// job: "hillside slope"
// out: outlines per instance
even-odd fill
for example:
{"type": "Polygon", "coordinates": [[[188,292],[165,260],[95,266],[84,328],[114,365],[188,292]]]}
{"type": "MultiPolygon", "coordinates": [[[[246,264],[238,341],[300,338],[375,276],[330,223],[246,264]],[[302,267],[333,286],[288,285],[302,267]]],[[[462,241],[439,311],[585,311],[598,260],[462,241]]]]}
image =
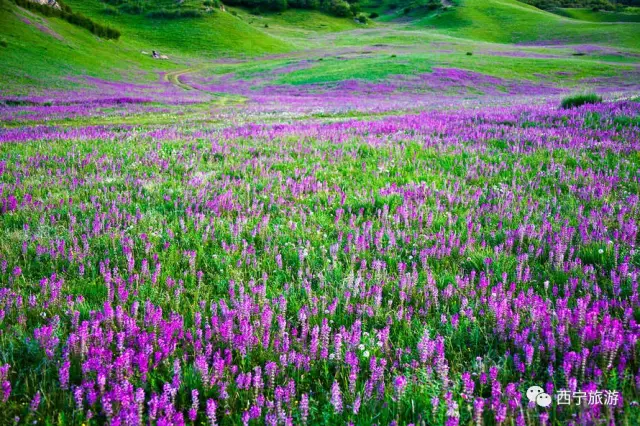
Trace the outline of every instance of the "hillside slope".
{"type": "Polygon", "coordinates": [[[612,11],[595,11],[591,9],[581,8],[560,8],[552,10],[555,14],[573,19],[591,22],[635,22],[640,23],[640,8],[628,8],[625,10],[620,12],[612,11]]]}
{"type": "Polygon", "coordinates": [[[485,41],[503,43],[602,43],[621,47],[638,48],[640,44],[640,26],[634,23],[590,23],[562,17],[514,0],[458,0],[459,6],[447,10],[415,21],[411,24],[418,29],[433,28],[455,36],[485,41]]]}
{"type": "Polygon", "coordinates": [[[204,57],[235,56],[250,56],[271,53],[279,53],[291,50],[293,46],[287,41],[272,36],[266,32],[252,26],[230,13],[218,10],[199,18],[165,19],[155,19],[142,15],[121,14],[117,15],[104,14],[105,4],[97,0],[66,0],[67,4],[77,11],[97,21],[118,29],[123,34],[121,38],[131,45],[139,48],[160,50],[172,55],[178,55],[204,57]]]}
{"type": "MultiPolygon", "coordinates": [[[[280,13],[258,13],[240,9],[216,10],[204,17],[175,19],[153,19],[143,15],[105,13],[105,4],[99,0],[65,0],[73,9],[100,23],[116,28],[122,35],[118,41],[101,39],[86,30],[59,19],[46,18],[17,7],[9,0],[0,0],[0,95],[28,94],[34,88],[72,88],[77,77],[91,76],[109,80],[136,82],[158,81],[160,72],[201,69],[207,63],[213,75],[233,71],[220,63],[227,58],[250,58],[260,56],[279,58],[282,67],[288,58],[329,60],[306,65],[296,72],[296,65],[278,80],[285,83],[320,82],[396,74],[405,75],[427,72],[434,66],[457,67],[502,77],[527,77],[571,72],[574,76],[597,77],[609,73],[612,67],[629,73],[636,62],[635,55],[640,48],[640,25],[636,23],[591,23],[559,16],[513,0],[456,0],[457,6],[435,11],[425,17],[409,16],[399,21],[361,25],[350,19],[338,18],[315,11],[291,10],[280,13]],[[537,44],[602,44],[607,48],[587,55],[573,56],[580,46],[564,50],[537,48],[535,52],[523,52],[521,46],[491,45],[485,42],[537,44]],[[170,61],[155,60],[142,53],[154,50],[169,55],[170,61]],[[503,49],[518,50],[495,56],[485,56],[481,52],[499,52],[503,49]],[[346,53],[354,56],[347,61],[337,57],[346,53]],[[447,44],[447,49],[439,50],[436,45],[447,44]]],[[[252,66],[246,60],[238,69],[252,66]]]]}
{"type": "Polygon", "coordinates": [[[0,0],[0,73],[3,77],[0,86],[0,93],[27,92],[34,87],[63,88],[72,85],[65,77],[76,76],[89,76],[102,78],[134,80],[157,79],[157,71],[185,67],[174,62],[183,63],[196,58],[215,58],[233,56],[248,56],[286,52],[293,48],[292,44],[282,39],[272,36],[228,13],[218,12],[206,17],[194,19],[158,20],[137,16],[123,15],[108,17],[100,13],[100,1],[74,1],[66,2],[77,12],[83,13],[98,22],[118,28],[123,34],[117,41],[98,38],[85,29],[56,18],[48,18],[36,13],[18,7],[10,0],[0,0]],[[157,61],[141,53],[156,50],[170,56],[171,61],[157,61]],[[156,71],[145,76],[145,71],[156,71]]]}
{"type": "Polygon", "coordinates": [[[0,91],[6,93],[10,90],[15,93],[16,91],[27,92],[34,87],[62,88],[71,85],[64,77],[80,75],[114,79],[120,78],[130,73],[133,69],[140,71],[156,69],[171,68],[172,64],[165,62],[161,64],[131,48],[126,41],[115,41],[100,39],[83,28],[77,27],[59,19],[49,19],[17,7],[5,1],[0,3],[0,37],[3,41],[3,45],[0,49],[0,73],[2,77],[0,84],[0,91]]]}

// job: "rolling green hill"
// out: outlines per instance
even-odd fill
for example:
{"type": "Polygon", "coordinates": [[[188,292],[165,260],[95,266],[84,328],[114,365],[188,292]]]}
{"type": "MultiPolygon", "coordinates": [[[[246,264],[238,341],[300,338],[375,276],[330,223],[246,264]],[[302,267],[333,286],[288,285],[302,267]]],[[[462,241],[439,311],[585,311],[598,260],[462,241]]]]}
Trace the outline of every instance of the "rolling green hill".
{"type": "Polygon", "coordinates": [[[591,9],[581,8],[564,8],[551,10],[555,13],[561,16],[589,22],[640,22],[640,8],[628,8],[622,11],[595,11],[591,9]]]}
{"type": "Polygon", "coordinates": [[[99,22],[103,22],[120,30],[127,43],[141,49],[153,49],[165,52],[170,55],[181,55],[201,57],[211,57],[237,55],[251,56],[260,54],[285,52],[293,48],[288,42],[271,36],[267,33],[249,25],[244,21],[230,13],[217,10],[200,18],[168,19],[156,19],[143,15],[133,15],[125,14],[115,15],[104,14],[104,4],[99,1],[72,0],[66,2],[75,10],[86,15],[99,22]]]}
{"type": "Polygon", "coordinates": [[[3,82],[0,89],[27,90],[31,87],[65,87],[69,84],[62,77],[78,75],[85,75],[108,78],[121,78],[128,74],[130,70],[151,70],[156,68],[173,67],[168,63],[158,63],[132,49],[125,41],[116,41],[100,39],[86,30],[59,19],[50,19],[14,6],[4,0],[0,5],[0,37],[4,42],[0,50],[0,72],[3,82]]]}
{"type": "Polygon", "coordinates": [[[421,29],[432,28],[454,36],[485,41],[503,43],[603,43],[621,47],[638,48],[640,44],[640,28],[634,23],[607,24],[583,22],[559,16],[554,14],[514,0],[459,0],[460,7],[450,8],[446,11],[434,14],[414,22],[414,27],[421,29]]]}
{"type": "MultiPolygon", "coordinates": [[[[544,56],[539,58],[506,54],[466,56],[466,52],[517,50],[511,43],[551,45],[558,44],[599,44],[628,52],[640,51],[640,24],[633,22],[588,22],[548,12],[514,0],[455,0],[436,10],[404,15],[399,20],[396,11],[365,25],[348,18],[340,18],[317,11],[292,9],[281,12],[259,12],[227,7],[225,12],[216,7],[198,18],[158,19],[145,14],[111,13],[103,0],[65,0],[67,5],[96,22],[117,29],[122,34],[118,40],[100,39],[85,29],[56,18],[47,18],[18,7],[10,0],[0,0],[0,93],[24,92],[36,88],[70,87],[72,83],[66,77],[91,76],[109,79],[135,81],[158,80],[158,72],[197,67],[224,58],[246,58],[272,56],[304,59],[336,56],[345,50],[358,51],[363,55],[346,61],[330,60],[307,67],[307,71],[293,71],[279,80],[289,83],[323,82],[377,75],[412,74],[440,66],[452,66],[505,77],[555,73],[568,69],[574,73],[595,76],[608,72],[608,67],[636,63],[633,54],[610,52],[574,57],[572,47],[563,51],[539,48],[528,53],[544,56]],[[169,61],[154,60],[143,53],[154,50],[169,55],[169,61]],[[440,43],[448,44],[448,54],[432,47],[440,43]],[[368,52],[385,50],[373,56],[368,52]]],[[[389,10],[392,0],[371,0],[363,6],[389,10]]],[[[184,4],[192,8],[205,3],[198,0],[189,0],[184,4]]],[[[571,10],[574,15],[588,11],[571,10]]],[[[407,3],[399,2],[395,10],[407,3]]]]}
{"type": "Polygon", "coordinates": [[[92,18],[97,22],[115,27],[123,33],[118,41],[100,39],[83,28],[75,26],[61,19],[49,18],[18,7],[9,0],[1,0],[0,5],[0,72],[3,82],[0,87],[3,91],[20,85],[22,90],[37,86],[56,87],[66,87],[69,83],[62,78],[75,75],[83,75],[115,79],[126,78],[144,78],[144,71],[171,69],[178,67],[173,61],[156,61],[140,52],[156,50],[182,62],[197,58],[216,58],[234,56],[251,56],[286,52],[294,47],[289,41],[271,35],[229,13],[217,12],[202,18],[169,20],[154,19],[137,15],[122,15],[114,16],[102,14],[103,4],[98,1],[73,1],[67,2],[74,10],[92,18]]]}

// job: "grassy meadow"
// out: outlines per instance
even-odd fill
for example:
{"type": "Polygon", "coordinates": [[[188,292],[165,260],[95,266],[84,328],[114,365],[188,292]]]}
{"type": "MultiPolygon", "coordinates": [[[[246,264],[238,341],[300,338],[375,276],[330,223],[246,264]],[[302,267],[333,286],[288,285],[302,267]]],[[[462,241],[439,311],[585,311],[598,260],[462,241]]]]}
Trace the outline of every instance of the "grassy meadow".
{"type": "Polygon", "coordinates": [[[433,8],[418,2],[362,1],[362,21],[309,9],[263,10],[196,1],[143,3],[164,10],[195,9],[199,16],[171,18],[128,11],[133,1],[65,0],[73,11],[120,32],[118,40],[101,39],[84,28],[18,7],[12,0],[0,2],[0,425],[576,425],[635,425],[640,417],[640,252],[640,24],[636,7],[614,12],[575,9],[541,10],[514,0],[458,0],[433,8]]]}

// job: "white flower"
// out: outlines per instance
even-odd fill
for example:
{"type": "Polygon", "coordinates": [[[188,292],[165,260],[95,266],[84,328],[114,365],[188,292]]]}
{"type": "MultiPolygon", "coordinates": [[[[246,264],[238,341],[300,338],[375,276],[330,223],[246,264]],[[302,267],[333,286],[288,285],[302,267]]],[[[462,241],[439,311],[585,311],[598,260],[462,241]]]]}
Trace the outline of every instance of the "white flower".
{"type": "Polygon", "coordinates": [[[603,254],[604,252],[604,250],[602,249],[600,249],[598,250],[599,254],[603,254]]]}
{"type": "Polygon", "coordinates": [[[359,350],[363,351],[365,348],[364,344],[360,344],[358,347],[359,350]]]}
{"type": "Polygon", "coordinates": [[[383,346],[383,342],[381,341],[377,341],[376,345],[381,348],[383,346]]]}
{"type": "Polygon", "coordinates": [[[363,356],[366,358],[369,358],[370,354],[368,350],[367,350],[363,352],[363,356]]]}
{"type": "Polygon", "coordinates": [[[335,358],[335,353],[331,353],[329,356],[329,358],[330,360],[334,360],[335,358]]]}

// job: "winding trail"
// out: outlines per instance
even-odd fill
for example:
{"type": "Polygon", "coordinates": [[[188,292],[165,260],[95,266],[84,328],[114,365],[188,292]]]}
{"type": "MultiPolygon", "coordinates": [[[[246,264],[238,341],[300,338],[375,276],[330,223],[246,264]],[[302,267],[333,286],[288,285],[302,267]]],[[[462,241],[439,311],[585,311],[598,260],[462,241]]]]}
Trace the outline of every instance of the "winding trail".
{"type": "Polygon", "coordinates": [[[200,70],[200,68],[189,68],[187,69],[169,72],[164,75],[164,80],[173,84],[185,90],[199,90],[181,81],[180,78],[181,76],[195,72],[200,70]]]}
{"type": "Polygon", "coordinates": [[[207,68],[206,66],[202,66],[169,72],[164,75],[164,81],[168,82],[184,90],[191,91],[200,91],[209,94],[211,98],[210,102],[216,105],[221,106],[244,103],[247,99],[245,97],[226,94],[224,93],[218,93],[203,91],[180,80],[180,77],[185,75],[197,72],[207,68]]]}

